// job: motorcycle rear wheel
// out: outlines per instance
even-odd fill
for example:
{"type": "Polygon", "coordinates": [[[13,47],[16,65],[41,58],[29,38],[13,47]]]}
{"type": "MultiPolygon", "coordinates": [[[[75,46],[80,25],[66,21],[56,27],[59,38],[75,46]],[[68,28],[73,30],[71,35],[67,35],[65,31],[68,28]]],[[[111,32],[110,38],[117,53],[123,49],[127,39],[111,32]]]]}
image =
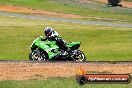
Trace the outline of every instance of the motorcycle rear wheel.
{"type": "Polygon", "coordinates": [[[73,59],[72,57],[73,61],[83,61],[81,62],[86,61],[86,57],[84,53],[80,50],[77,50],[77,54],[73,59]]]}

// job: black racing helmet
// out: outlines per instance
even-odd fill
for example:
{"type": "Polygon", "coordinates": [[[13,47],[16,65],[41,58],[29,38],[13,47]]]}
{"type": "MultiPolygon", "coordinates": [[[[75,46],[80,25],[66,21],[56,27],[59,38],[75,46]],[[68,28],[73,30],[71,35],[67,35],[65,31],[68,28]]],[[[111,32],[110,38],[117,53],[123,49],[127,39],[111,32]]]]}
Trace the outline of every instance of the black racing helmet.
{"type": "Polygon", "coordinates": [[[44,30],[44,32],[47,37],[51,36],[54,31],[52,27],[46,27],[44,30]]]}

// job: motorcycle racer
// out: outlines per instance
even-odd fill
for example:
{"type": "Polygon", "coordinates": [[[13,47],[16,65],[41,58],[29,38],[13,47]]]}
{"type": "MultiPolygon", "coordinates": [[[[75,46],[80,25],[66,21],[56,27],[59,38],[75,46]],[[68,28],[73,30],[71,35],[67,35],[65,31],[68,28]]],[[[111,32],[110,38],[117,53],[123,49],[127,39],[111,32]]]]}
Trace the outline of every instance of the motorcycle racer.
{"type": "Polygon", "coordinates": [[[67,44],[60,36],[56,31],[53,31],[55,30],[51,27],[47,27],[45,28],[44,29],[44,33],[46,37],[43,39],[41,40],[43,41],[47,40],[52,41],[56,41],[57,44],[60,48],[61,49],[63,50],[62,55],[66,55],[70,50],[67,46],[66,44],[67,44]]]}
{"type": "Polygon", "coordinates": [[[45,38],[42,36],[37,37],[35,40],[34,39],[31,45],[31,52],[29,54],[29,58],[30,60],[47,61],[60,61],[58,60],[63,61],[85,61],[86,59],[85,54],[80,50],[79,49],[81,42],[74,42],[66,43],[54,29],[50,27],[46,27],[44,30],[44,35],[46,36],[45,38]]]}

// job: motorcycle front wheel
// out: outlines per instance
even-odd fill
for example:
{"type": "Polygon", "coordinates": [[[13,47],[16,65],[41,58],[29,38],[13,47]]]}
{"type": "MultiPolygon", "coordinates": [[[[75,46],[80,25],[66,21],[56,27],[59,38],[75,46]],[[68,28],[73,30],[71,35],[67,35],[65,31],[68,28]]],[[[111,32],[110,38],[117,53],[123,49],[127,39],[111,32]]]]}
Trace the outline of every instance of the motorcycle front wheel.
{"type": "Polygon", "coordinates": [[[32,51],[29,55],[29,60],[34,60],[39,61],[46,60],[46,56],[44,54],[40,54],[42,53],[38,50],[34,50],[36,51],[32,51]]]}

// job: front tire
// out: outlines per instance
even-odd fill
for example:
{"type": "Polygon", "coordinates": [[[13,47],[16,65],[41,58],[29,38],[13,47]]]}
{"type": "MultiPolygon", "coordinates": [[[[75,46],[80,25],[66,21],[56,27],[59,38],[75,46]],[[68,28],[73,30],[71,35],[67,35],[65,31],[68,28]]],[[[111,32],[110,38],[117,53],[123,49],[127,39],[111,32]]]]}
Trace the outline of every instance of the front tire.
{"type": "Polygon", "coordinates": [[[33,60],[32,56],[32,52],[30,52],[29,55],[29,60],[33,60]]]}
{"type": "Polygon", "coordinates": [[[33,60],[40,61],[44,60],[45,62],[46,58],[45,54],[42,53],[41,55],[41,52],[38,50],[36,50],[32,51],[29,55],[29,60],[33,60]]]}

